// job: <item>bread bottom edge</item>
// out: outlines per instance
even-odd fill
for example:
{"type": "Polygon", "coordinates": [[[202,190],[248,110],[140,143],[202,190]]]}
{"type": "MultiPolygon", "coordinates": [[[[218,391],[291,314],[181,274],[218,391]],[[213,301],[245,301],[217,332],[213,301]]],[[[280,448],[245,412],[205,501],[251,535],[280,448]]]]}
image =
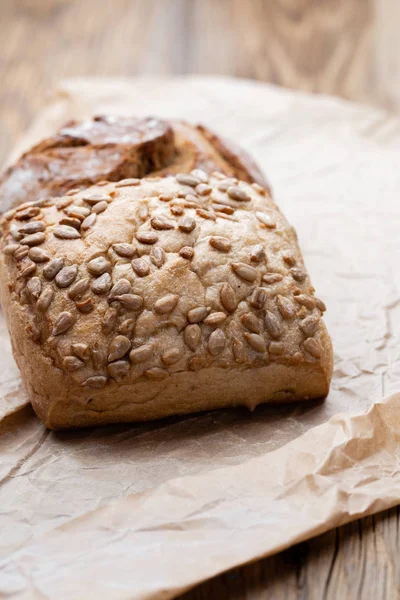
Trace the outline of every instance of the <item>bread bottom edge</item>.
{"type": "Polygon", "coordinates": [[[30,390],[33,408],[38,416],[48,428],[53,430],[120,423],[141,422],[217,409],[244,406],[252,410],[261,403],[274,404],[326,398],[329,390],[330,376],[315,363],[291,366],[276,364],[246,370],[224,369],[215,367],[204,369],[196,373],[181,372],[173,374],[166,380],[158,382],[137,382],[126,385],[110,386],[103,390],[94,390],[90,396],[67,390],[58,397],[45,398],[30,390]]]}

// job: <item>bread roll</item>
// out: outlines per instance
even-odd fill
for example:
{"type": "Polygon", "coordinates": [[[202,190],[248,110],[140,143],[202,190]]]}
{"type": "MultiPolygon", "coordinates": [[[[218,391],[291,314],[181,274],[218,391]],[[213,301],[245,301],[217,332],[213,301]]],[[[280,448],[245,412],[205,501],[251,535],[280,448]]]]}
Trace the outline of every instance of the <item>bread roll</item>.
{"type": "Polygon", "coordinates": [[[101,184],[57,198],[28,202],[2,216],[0,252],[1,299],[10,332],[13,351],[37,414],[47,426],[54,429],[130,421],[141,421],[208,409],[242,405],[252,409],[264,401],[273,403],[326,397],[332,371],[332,346],[321,316],[326,307],[316,298],[303,262],[295,234],[265,189],[216,172],[210,175],[198,168],[189,173],[101,184]]]}
{"type": "Polygon", "coordinates": [[[219,137],[203,126],[197,126],[178,121],[169,122],[154,118],[143,118],[100,116],[86,121],[70,121],[53,136],[44,140],[29,150],[0,177],[0,213],[24,202],[42,198],[60,196],[73,189],[84,189],[93,184],[103,180],[116,182],[126,178],[140,178],[150,174],[163,175],[190,171],[199,167],[209,173],[217,169],[228,176],[237,177],[245,181],[267,185],[264,177],[250,157],[230,142],[219,137]]]}

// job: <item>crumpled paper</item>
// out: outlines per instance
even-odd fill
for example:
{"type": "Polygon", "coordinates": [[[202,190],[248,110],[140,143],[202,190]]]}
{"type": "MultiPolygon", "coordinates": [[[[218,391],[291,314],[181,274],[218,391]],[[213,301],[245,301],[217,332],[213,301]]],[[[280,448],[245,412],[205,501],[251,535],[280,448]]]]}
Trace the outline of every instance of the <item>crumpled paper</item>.
{"type": "Polygon", "coordinates": [[[0,420],[0,596],[6,598],[78,598],[137,599],[172,598],[189,587],[224,570],[277,551],[347,521],[400,503],[399,466],[400,392],[400,275],[397,263],[400,244],[399,172],[400,146],[400,121],[381,111],[330,98],[310,96],[242,80],[205,77],[196,78],[116,80],[75,79],[62,83],[49,107],[41,114],[13,156],[69,119],[104,112],[182,118],[206,124],[243,145],[257,159],[273,186],[275,198],[290,222],[296,227],[305,259],[318,295],[329,305],[326,320],[335,348],[335,367],[331,390],[327,401],[259,408],[251,414],[242,409],[221,411],[139,425],[56,433],[46,431],[29,408],[10,414],[28,403],[11,356],[3,321],[0,325],[0,420]]]}

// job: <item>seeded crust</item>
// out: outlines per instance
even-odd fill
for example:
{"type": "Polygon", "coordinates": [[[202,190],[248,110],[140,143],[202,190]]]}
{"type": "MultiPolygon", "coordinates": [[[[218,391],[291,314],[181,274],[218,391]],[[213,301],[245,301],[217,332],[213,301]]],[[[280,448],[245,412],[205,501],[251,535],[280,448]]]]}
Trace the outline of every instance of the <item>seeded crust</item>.
{"type": "Polygon", "coordinates": [[[16,163],[8,168],[0,178],[0,213],[27,201],[32,201],[42,198],[60,196],[73,189],[84,189],[103,180],[115,182],[128,178],[141,178],[149,174],[160,175],[188,172],[199,167],[209,173],[217,169],[228,176],[237,177],[245,181],[266,185],[265,178],[249,155],[226,140],[222,139],[203,126],[176,121],[169,122],[151,117],[139,119],[131,117],[98,116],[90,120],[69,122],[52,137],[44,140],[24,154],[16,163]]]}
{"type": "Polygon", "coordinates": [[[216,173],[210,176],[198,169],[188,174],[129,180],[97,186],[59,198],[28,203],[4,215],[1,222],[0,265],[1,299],[11,336],[13,351],[37,414],[47,426],[54,429],[130,421],[140,421],[214,408],[244,405],[252,409],[262,402],[274,403],[325,397],[328,393],[332,370],[332,345],[321,316],[326,306],[316,298],[303,262],[295,233],[264,188],[216,173]]]}

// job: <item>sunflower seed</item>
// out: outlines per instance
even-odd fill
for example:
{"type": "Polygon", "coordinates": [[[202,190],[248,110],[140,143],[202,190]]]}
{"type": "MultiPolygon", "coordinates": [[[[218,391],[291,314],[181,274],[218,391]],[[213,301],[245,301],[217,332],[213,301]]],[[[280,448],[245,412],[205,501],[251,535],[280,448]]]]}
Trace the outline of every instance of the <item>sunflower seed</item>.
{"type": "Polygon", "coordinates": [[[208,350],[212,356],[215,356],[223,351],[226,345],[226,338],[224,333],[221,329],[217,329],[212,332],[209,338],[208,343],[208,350]]]}
{"type": "Polygon", "coordinates": [[[260,244],[256,244],[252,249],[250,253],[250,261],[252,262],[259,263],[265,260],[266,255],[263,246],[260,244]]]}
{"type": "Polygon", "coordinates": [[[283,342],[273,341],[271,341],[268,349],[270,354],[279,355],[285,354],[284,353],[284,346],[283,342]]]}
{"type": "Polygon", "coordinates": [[[191,324],[186,327],[184,331],[184,340],[188,347],[193,351],[196,349],[200,342],[201,338],[201,332],[200,327],[196,324],[191,324]]]}
{"type": "Polygon", "coordinates": [[[266,191],[262,186],[257,183],[252,183],[252,185],[253,189],[259,193],[260,195],[264,196],[266,195],[266,191]]]}
{"type": "Polygon", "coordinates": [[[81,226],[81,221],[78,219],[70,217],[64,217],[59,221],[59,225],[63,225],[70,226],[78,230],[78,232],[81,226]]]}
{"type": "Polygon", "coordinates": [[[93,292],[100,295],[109,292],[110,289],[112,285],[112,282],[111,277],[109,273],[104,273],[104,274],[97,278],[92,284],[91,288],[93,292]]]}
{"type": "Polygon", "coordinates": [[[171,194],[160,194],[161,195],[157,198],[161,201],[164,202],[169,202],[175,197],[171,194]]]}
{"type": "Polygon", "coordinates": [[[115,299],[122,304],[122,306],[128,310],[134,311],[138,311],[142,309],[144,304],[143,299],[141,296],[129,293],[127,294],[122,294],[115,297],[115,299]]]}
{"type": "Polygon", "coordinates": [[[221,312],[214,312],[216,313],[212,313],[206,317],[203,321],[205,325],[210,326],[217,326],[224,322],[225,321],[227,317],[225,313],[221,312]]]}
{"type": "Polygon", "coordinates": [[[176,179],[178,183],[192,187],[194,187],[201,183],[201,179],[195,176],[188,174],[184,173],[180,173],[176,175],[176,179]]]}
{"type": "Polygon", "coordinates": [[[128,362],[123,360],[120,360],[115,362],[108,365],[107,370],[110,376],[118,382],[122,380],[129,372],[130,366],[128,362]]]}
{"type": "Polygon", "coordinates": [[[179,348],[172,348],[167,350],[162,354],[161,358],[162,362],[166,365],[171,365],[176,363],[181,357],[181,352],[179,348]]]}
{"type": "Polygon", "coordinates": [[[109,302],[111,301],[118,296],[131,293],[131,285],[129,281],[125,279],[121,279],[116,283],[114,285],[110,291],[108,300],[109,302]]]}
{"type": "Polygon", "coordinates": [[[84,221],[84,219],[90,215],[90,209],[86,207],[74,205],[72,205],[67,208],[66,208],[64,212],[69,216],[73,218],[79,219],[80,221],[84,221]]]}
{"type": "Polygon", "coordinates": [[[272,229],[276,227],[276,223],[268,214],[263,212],[257,211],[256,214],[257,219],[259,220],[261,224],[267,228],[271,228],[272,229]]]}
{"type": "Polygon", "coordinates": [[[133,186],[136,186],[140,184],[140,180],[136,178],[129,178],[122,180],[115,184],[116,189],[117,188],[133,186]]]}
{"type": "Polygon", "coordinates": [[[240,319],[242,323],[247,329],[253,333],[260,333],[260,329],[261,329],[259,320],[258,319],[253,313],[244,313],[246,314],[242,315],[240,319]]]}
{"type": "Polygon", "coordinates": [[[149,214],[149,210],[147,205],[146,204],[142,204],[139,206],[138,213],[138,217],[143,221],[144,221],[148,218],[149,214]]]}
{"type": "Polygon", "coordinates": [[[107,209],[108,205],[109,204],[105,201],[101,201],[92,207],[92,213],[97,214],[99,214],[103,212],[107,209]]]}
{"type": "Polygon", "coordinates": [[[201,196],[205,196],[210,194],[212,190],[212,187],[204,183],[201,183],[196,186],[196,193],[197,193],[201,196]]]}
{"type": "Polygon", "coordinates": [[[20,245],[18,244],[7,244],[3,249],[3,253],[6,255],[14,255],[16,251],[20,248],[20,245]]]}
{"type": "Polygon", "coordinates": [[[147,344],[142,346],[141,346],[132,350],[129,355],[130,361],[134,364],[139,364],[148,361],[152,358],[153,352],[153,344],[147,344]]]}
{"type": "Polygon", "coordinates": [[[257,277],[257,271],[255,268],[248,265],[244,263],[238,262],[240,263],[231,263],[231,267],[237,276],[246,281],[250,282],[254,282],[257,277]]]}
{"type": "Polygon", "coordinates": [[[45,279],[52,280],[56,276],[63,267],[65,261],[61,258],[56,258],[52,260],[44,267],[43,271],[43,275],[47,278],[45,279]]]}
{"type": "Polygon", "coordinates": [[[234,178],[226,178],[218,184],[218,190],[223,192],[227,192],[228,188],[235,185],[237,182],[238,181],[234,178]]]}
{"type": "Polygon", "coordinates": [[[249,301],[249,303],[253,308],[258,309],[262,309],[267,299],[267,294],[266,290],[260,287],[256,287],[253,291],[253,292],[249,301]]]}
{"type": "Polygon", "coordinates": [[[319,343],[313,338],[307,338],[304,342],[303,346],[304,346],[305,350],[311,354],[314,358],[320,358],[321,354],[321,347],[319,343]]]}
{"type": "Polygon", "coordinates": [[[81,225],[81,229],[85,231],[91,228],[95,223],[97,219],[97,216],[94,212],[84,219],[81,225]]]}
{"type": "Polygon", "coordinates": [[[100,375],[96,376],[94,376],[90,377],[80,385],[84,386],[82,387],[87,387],[93,389],[100,389],[105,387],[107,383],[107,377],[100,375]]]}
{"type": "Polygon", "coordinates": [[[31,276],[36,270],[37,267],[35,263],[29,261],[29,263],[21,263],[22,267],[22,270],[18,278],[27,278],[31,276]]]}
{"type": "Polygon", "coordinates": [[[40,207],[30,206],[23,210],[21,210],[22,204],[21,206],[16,213],[15,218],[18,220],[28,220],[32,218],[37,217],[40,213],[41,212],[39,208],[40,207]]]}
{"type": "Polygon", "coordinates": [[[293,267],[296,263],[296,258],[292,251],[284,251],[282,255],[283,260],[288,266],[293,267]]]}
{"type": "Polygon", "coordinates": [[[299,294],[299,295],[294,296],[295,301],[302,305],[311,310],[312,309],[316,307],[316,300],[314,297],[303,294],[299,294]]]}
{"type": "Polygon", "coordinates": [[[32,322],[33,323],[29,323],[25,328],[25,331],[34,342],[40,342],[40,338],[41,336],[40,331],[36,324],[32,322]]]}
{"type": "Polygon", "coordinates": [[[43,232],[39,232],[29,235],[28,235],[22,239],[22,243],[31,247],[31,246],[35,246],[41,244],[45,241],[45,235],[43,232]]]}
{"type": "Polygon", "coordinates": [[[201,208],[197,208],[196,210],[196,214],[205,219],[207,219],[215,221],[216,219],[216,217],[213,212],[211,212],[208,210],[201,208]]]}
{"type": "Polygon", "coordinates": [[[11,223],[9,231],[12,237],[15,241],[20,241],[22,238],[23,236],[24,235],[20,233],[18,227],[15,223],[11,223]]]}
{"type": "Polygon", "coordinates": [[[36,304],[36,308],[38,312],[45,313],[49,307],[54,297],[54,291],[49,287],[43,291],[38,299],[36,304]]]}
{"type": "Polygon", "coordinates": [[[50,260],[50,257],[48,253],[43,249],[39,247],[31,247],[29,251],[29,258],[33,261],[37,263],[42,263],[46,262],[50,260]]]}
{"type": "Polygon", "coordinates": [[[117,323],[118,311],[114,308],[108,308],[105,313],[103,317],[101,327],[102,325],[102,331],[104,335],[109,335],[115,328],[117,323]]]}
{"type": "Polygon", "coordinates": [[[93,367],[97,370],[101,369],[104,365],[106,361],[106,354],[104,348],[100,348],[97,344],[92,350],[91,352],[93,367]]]}
{"type": "Polygon", "coordinates": [[[200,322],[209,314],[210,310],[208,307],[200,306],[197,307],[192,309],[188,311],[187,316],[189,323],[196,323],[200,322]]]}
{"type": "Polygon", "coordinates": [[[94,303],[92,299],[90,298],[85,298],[87,299],[80,300],[76,302],[76,306],[79,311],[83,314],[87,314],[91,312],[94,308],[94,303]]]}
{"type": "Polygon", "coordinates": [[[212,247],[222,252],[228,252],[230,251],[232,246],[230,240],[225,237],[219,236],[214,236],[209,239],[209,242],[212,247]]]}
{"type": "Polygon", "coordinates": [[[33,298],[37,300],[41,294],[41,290],[42,286],[41,281],[39,277],[33,277],[28,281],[27,286],[28,290],[30,294],[33,298]]]}
{"type": "Polygon", "coordinates": [[[83,361],[86,362],[90,359],[90,349],[87,344],[83,343],[75,343],[71,345],[71,351],[79,358],[83,361]]]}
{"type": "Polygon", "coordinates": [[[119,256],[128,258],[132,258],[135,254],[137,251],[136,247],[134,245],[126,243],[120,243],[112,245],[114,250],[119,256]]]}
{"type": "Polygon", "coordinates": [[[108,361],[112,362],[123,357],[131,348],[131,343],[129,339],[125,336],[121,335],[117,335],[111,342],[109,348],[108,361]]]}
{"type": "Polygon", "coordinates": [[[84,366],[84,362],[75,356],[66,356],[63,360],[62,365],[63,363],[63,367],[66,371],[71,372],[79,369],[83,367],[84,366]]]}
{"type": "Polygon", "coordinates": [[[43,222],[41,221],[32,221],[28,223],[27,223],[19,228],[19,232],[25,235],[32,234],[40,232],[42,232],[45,230],[45,226],[43,222]]]}
{"type": "Polygon", "coordinates": [[[197,169],[192,170],[190,174],[200,180],[201,183],[207,183],[208,181],[208,177],[207,173],[203,170],[199,168],[197,169]]]}
{"type": "Polygon", "coordinates": [[[262,336],[255,333],[244,333],[244,336],[246,340],[251,347],[258,352],[263,353],[264,353],[266,349],[265,342],[264,338],[262,336]]]}
{"type": "Polygon", "coordinates": [[[279,338],[282,334],[282,326],[279,320],[274,313],[270,312],[271,311],[266,311],[265,317],[264,319],[265,327],[270,336],[275,339],[279,338]]]}
{"type": "Polygon", "coordinates": [[[319,298],[315,298],[316,306],[321,312],[325,312],[327,308],[326,307],[325,303],[321,300],[319,298]]]}
{"type": "Polygon", "coordinates": [[[72,227],[65,225],[58,225],[60,226],[56,226],[53,232],[55,236],[56,237],[60,239],[77,239],[81,237],[81,234],[73,227],[72,227]]]}
{"type": "Polygon", "coordinates": [[[184,246],[179,252],[179,255],[183,258],[189,260],[190,260],[193,258],[194,254],[194,250],[193,248],[188,246],[184,246]]]}
{"type": "Polygon", "coordinates": [[[151,231],[137,231],[135,235],[136,239],[141,243],[150,245],[155,243],[158,241],[158,237],[156,233],[151,231]]]}
{"type": "Polygon", "coordinates": [[[68,291],[68,296],[72,299],[74,299],[80,296],[85,292],[86,292],[90,285],[91,281],[92,280],[88,278],[84,278],[77,281],[77,282],[72,285],[68,291]]]}
{"type": "Polygon", "coordinates": [[[234,312],[237,307],[237,300],[236,295],[233,289],[229,283],[225,282],[222,286],[220,293],[220,300],[223,307],[229,312],[234,312]]]}
{"type": "Polygon", "coordinates": [[[73,202],[73,198],[69,197],[63,197],[57,201],[56,206],[58,210],[62,210],[66,208],[73,202]]]}
{"type": "Polygon", "coordinates": [[[10,209],[12,210],[7,211],[2,215],[5,220],[10,221],[14,216],[16,211],[14,209],[10,209]]]}
{"type": "Polygon", "coordinates": [[[226,192],[231,199],[241,202],[246,202],[250,201],[250,197],[244,190],[234,186],[229,186],[226,191],[226,192]]]}
{"type": "MultiPolygon", "coordinates": [[[[229,205],[226,205],[218,203],[213,203],[212,207],[216,212],[221,213],[228,215],[233,215],[235,211],[235,209],[229,205]]],[[[220,216],[219,213],[218,216],[220,216]]]]}
{"type": "Polygon", "coordinates": [[[152,262],[156,267],[160,268],[165,262],[166,258],[164,250],[161,247],[157,246],[153,247],[150,253],[150,258],[152,262]]]}
{"type": "Polygon", "coordinates": [[[88,192],[83,195],[82,198],[84,201],[91,205],[94,205],[98,203],[103,201],[107,202],[111,200],[111,196],[105,193],[92,193],[88,192]]]}
{"type": "Polygon", "coordinates": [[[281,274],[277,273],[265,273],[262,278],[263,283],[269,284],[273,284],[279,282],[283,280],[283,276],[281,274]]]}
{"type": "Polygon", "coordinates": [[[288,299],[283,296],[278,295],[276,299],[277,304],[279,311],[284,319],[293,319],[296,315],[296,309],[292,302],[288,299]]]}
{"type": "Polygon", "coordinates": [[[75,317],[69,312],[65,311],[60,313],[56,320],[52,331],[52,335],[55,336],[65,333],[72,327],[75,322],[75,317]]]}
{"type": "Polygon", "coordinates": [[[130,318],[131,319],[126,319],[122,322],[118,328],[118,332],[128,337],[132,335],[135,325],[135,320],[130,318]]]}
{"type": "Polygon", "coordinates": [[[91,275],[95,276],[99,276],[111,270],[111,264],[104,256],[100,256],[96,258],[89,261],[87,265],[87,269],[91,275]]]}
{"type": "Polygon", "coordinates": [[[142,258],[136,258],[131,261],[131,264],[134,271],[139,277],[143,277],[147,276],[150,272],[150,266],[146,260],[142,258]]]}
{"type": "Polygon", "coordinates": [[[171,205],[170,208],[171,213],[176,216],[180,216],[184,214],[184,208],[178,205],[171,205]]]}
{"type": "Polygon", "coordinates": [[[168,220],[165,216],[161,215],[157,215],[157,216],[152,217],[150,222],[151,222],[152,227],[157,230],[170,230],[175,228],[174,223],[168,220]]]}
{"type": "Polygon", "coordinates": [[[16,251],[14,253],[14,257],[17,261],[21,260],[27,256],[29,252],[29,246],[25,245],[20,245],[16,251]]]}
{"type": "Polygon", "coordinates": [[[169,375],[167,370],[158,367],[154,367],[150,369],[149,369],[144,372],[144,374],[147,378],[151,380],[158,381],[165,379],[169,375]]]}
{"type": "Polygon", "coordinates": [[[56,284],[61,288],[66,288],[70,286],[74,282],[76,278],[78,273],[78,269],[77,265],[73,265],[62,268],[55,277],[56,284]]]}
{"type": "Polygon", "coordinates": [[[196,226],[196,222],[194,218],[190,217],[185,217],[180,220],[178,224],[178,228],[183,232],[188,233],[192,232],[195,228],[196,226]]]}
{"type": "Polygon", "coordinates": [[[232,346],[232,351],[236,362],[241,363],[245,362],[247,357],[247,355],[244,344],[239,340],[236,338],[234,338],[232,346]]]}
{"type": "Polygon", "coordinates": [[[292,270],[291,268],[291,273],[294,280],[298,282],[302,282],[307,278],[307,274],[305,272],[298,268],[293,268],[292,270]]]}
{"type": "Polygon", "coordinates": [[[175,308],[179,300],[179,296],[174,294],[167,294],[155,302],[154,307],[154,311],[158,314],[168,314],[172,312],[175,308]]]}
{"type": "Polygon", "coordinates": [[[306,337],[311,338],[316,332],[318,328],[319,324],[319,320],[320,320],[318,316],[312,316],[312,315],[307,317],[300,322],[299,326],[301,330],[305,335],[306,337]]]}

